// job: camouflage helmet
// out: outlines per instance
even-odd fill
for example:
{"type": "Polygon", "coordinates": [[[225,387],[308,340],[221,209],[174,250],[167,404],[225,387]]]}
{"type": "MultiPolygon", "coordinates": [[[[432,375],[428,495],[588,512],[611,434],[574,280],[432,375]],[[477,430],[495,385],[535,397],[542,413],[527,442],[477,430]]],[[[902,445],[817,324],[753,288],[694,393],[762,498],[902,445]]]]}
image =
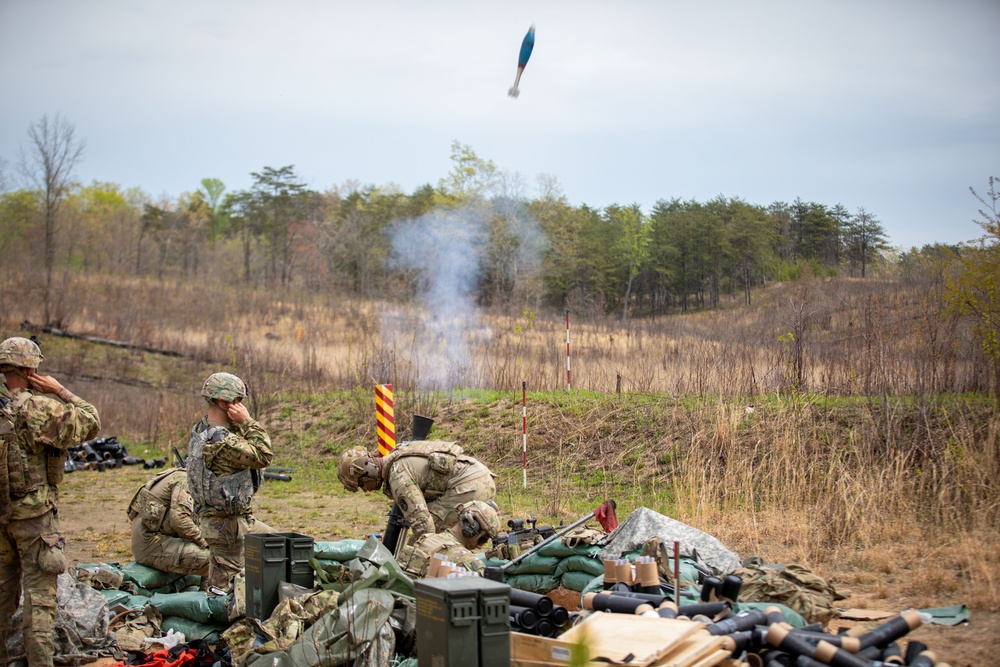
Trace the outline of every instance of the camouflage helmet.
{"type": "Polygon", "coordinates": [[[245,383],[238,377],[229,373],[221,372],[210,375],[206,380],[202,388],[201,395],[209,401],[217,399],[229,402],[237,402],[247,397],[247,389],[245,383]]]}
{"type": "Polygon", "coordinates": [[[481,545],[488,539],[495,538],[500,532],[500,520],[494,503],[474,500],[456,507],[459,517],[459,523],[461,527],[463,536],[470,539],[479,536],[481,545]]]}
{"type": "Polygon", "coordinates": [[[341,455],[338,467],[338,478],[347,490],[354,492],[359,491],[359,484],[363,486],[366,491],[373,491],[381,485],[380,469],[373,456],[365,447],[358,445],[347,450],[341,455]],[[373,480],[374,486],[362,482],[365,478],[373,480]]]}
{"type": "Polygon", "coordinates": [[[43,357],[38,344],[28,338],[18,337],[11,337],[0,343],[0,366],[8,366],[37,369],[43,357]]]}

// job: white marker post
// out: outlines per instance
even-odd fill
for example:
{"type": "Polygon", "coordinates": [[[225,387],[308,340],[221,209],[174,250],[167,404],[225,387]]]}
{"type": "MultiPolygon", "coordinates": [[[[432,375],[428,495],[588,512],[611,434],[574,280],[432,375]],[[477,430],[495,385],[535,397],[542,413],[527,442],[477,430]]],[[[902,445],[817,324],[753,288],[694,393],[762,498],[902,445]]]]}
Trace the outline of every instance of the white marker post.
{"type": "Polygon", "coordinates": [[[570,391],[571,387],[570,353],[570,326],[569,311],[567,308],[565,312],[566,324],[566,367],[567,387],[567,391],[570,391]]]}
{"type": "Polygon", "coordinates": [[[523,488],[526,488],[527,484],[527,480],[526,476],[527,472],[527,448],[526,450],[527,436],[526,407],[526,381],[522,381],[522,466],[523,488]]]}

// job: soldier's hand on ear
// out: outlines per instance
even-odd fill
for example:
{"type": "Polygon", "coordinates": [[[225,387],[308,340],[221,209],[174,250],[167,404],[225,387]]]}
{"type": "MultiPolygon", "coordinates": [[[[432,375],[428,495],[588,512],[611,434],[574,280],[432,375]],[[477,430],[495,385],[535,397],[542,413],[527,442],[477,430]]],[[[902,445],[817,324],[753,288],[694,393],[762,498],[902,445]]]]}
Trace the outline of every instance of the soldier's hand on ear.
{"type": "Polygon", "coordinates": [[[64,388],[56,379],[51,376],[38,375],[34,370],[29,369],[26,374],[27,379],[33,389],[42,393],[49,394],[57,394],[64,388]]]}
{"type": "Polygon", "coordinates": [[[230,403],[232,402],[226,404],[226,411],[228,419],[235,424],[240,424],[251,418],[248,410],[243,403],[230,403]]]}

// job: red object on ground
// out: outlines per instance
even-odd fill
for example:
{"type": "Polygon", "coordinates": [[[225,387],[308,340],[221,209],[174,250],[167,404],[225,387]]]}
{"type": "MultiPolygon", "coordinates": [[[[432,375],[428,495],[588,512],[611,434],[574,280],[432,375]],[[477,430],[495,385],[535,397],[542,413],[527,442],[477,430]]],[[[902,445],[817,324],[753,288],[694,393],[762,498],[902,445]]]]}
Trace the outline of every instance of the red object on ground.
{"type": "Polygon", "coordinates": [[[606,532],[612,532],[618,525],[618,521],[616,515],[616,503],[612,500],[605,500],[594,512],[594,516],[606,532]]]}

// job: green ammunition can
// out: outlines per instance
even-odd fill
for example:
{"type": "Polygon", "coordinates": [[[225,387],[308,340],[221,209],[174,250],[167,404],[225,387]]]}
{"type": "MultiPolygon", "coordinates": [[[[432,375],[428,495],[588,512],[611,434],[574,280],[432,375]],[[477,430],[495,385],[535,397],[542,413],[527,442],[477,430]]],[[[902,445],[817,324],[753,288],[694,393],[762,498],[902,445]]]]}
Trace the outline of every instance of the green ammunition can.
{"type": "Polygon", "coordinates": [[[476,578],[479,590],[480,619],[479,624],[479,666],[484,667],[510,667],[510,586],[484,578],[476,578]]]}
{"type": "Polygon", "coordinates": [[[314,538],[297,532],[281,532],[272,534],[284,537],[286,544],[285,552],[286,556],[286,565],[284,581],[310,589],[314,587],[314,572],[309,560],[313,557],[314,547],[314,538]]]}
{"type": "Polygon", "coordinates": [[[509,586],[479,577],[464,577],[455,579],[441,578],[422,579],[415,582],[417,613],[417,654],[419,667],[495,667],[501,665],[508,667],[510,663],[509,632],[509,586]]]}
{"type": "Polygon", "coordinates": [[[287,570],[286,559],[286,538],[277,534],[249,534],[245,536],[244,549],[245,558],[246,612],[247,616],[265,622],[278,604],[278,583],[285,579],[287,570]]]}

